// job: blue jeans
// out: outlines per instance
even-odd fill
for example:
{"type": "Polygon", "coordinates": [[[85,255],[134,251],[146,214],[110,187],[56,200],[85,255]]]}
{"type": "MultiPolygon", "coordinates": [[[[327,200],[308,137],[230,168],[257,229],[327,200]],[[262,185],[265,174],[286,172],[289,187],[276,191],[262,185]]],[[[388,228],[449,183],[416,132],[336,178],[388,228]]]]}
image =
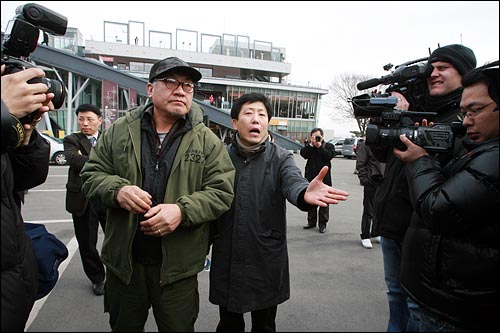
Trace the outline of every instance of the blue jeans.
{"type": "Polygon", "coordinates": [[[385,280],[387,288],[387,292],[390,316],[387,331],[390,332],[418,332],[419,324],[419,306],[407,296],[400,284],[401,260],[401,243],[392,239],[381,237],[381,247],[383,256],[385,280]]]}

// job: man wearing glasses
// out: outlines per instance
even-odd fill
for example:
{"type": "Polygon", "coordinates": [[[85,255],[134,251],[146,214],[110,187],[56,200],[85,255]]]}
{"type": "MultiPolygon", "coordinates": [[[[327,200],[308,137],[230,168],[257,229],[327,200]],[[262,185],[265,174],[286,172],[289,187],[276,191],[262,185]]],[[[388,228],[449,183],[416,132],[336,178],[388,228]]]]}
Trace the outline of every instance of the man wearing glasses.
{"type": "Polygon", "coordinates": [[[99,199],[108,210],[108,217],[102,251],[102,259],[106,266],[105,309],[110,315],[109,323],[112,331],[143,331],[151,306],[159,331],[194,332],[194,324],[198,315],[199,303],[197,275],[203,268],[208,248],[209,221],[213,221],[230,208],[233,198],[234,169],[228,154],[221,140],[203,124],[202,108],[192,102],[195,85],[202,77],[201,73],[177,57],[170,57],[157,62],[151,68],[147,89],[150,100],[146,105],[131,110],[106,130],[92,151],[89,160],[82,169],[83,190],[90,199],[99,199]]]}
{"type": "MultiPolygon", "coordinates": [[[[372,145],[371,149],[375,157],[381,162],[385,162],[386,166],[384,178],[382,182],[377,188],[373,203],[375,209],[372,230],[372,236],[381,236],[381,246],[383,257],[384,271],[389,307],[388,331],[415,331],[419,325],[418,321],[419,307],[408,296],[401,287],[400,279],[402,244],[414,210],[409,196],[408,183],[404,170],[407,165],[395,156],[392,149],[386,149],[382,150],[372,145]]],[[[462,76],[476,67],[476,59],[472,50],[464,45],[452,44],[435,49],[430,56],[427,63],[428,68],[427,87],[423,110],[417,110],[407,102],[403,94],[395,93],[399,101],[396,107],[403,110],[437,112],[436,123],[449,123],[453,121],[457,121],[460,113],[460,101],[463,89],[461,82],[462,76]]],[[[442,154],[438,156],[441,166],[445,164],[454,154],[442,154]]],[[[456,140],[454,153],[459,152],[461,145],[460,140],[456,140]]],[[[406,118],[402,118],[408,121],[405,125],[413,125],[413,120],[406,118]]]]}
{"type": "Polygon", "coordinates": [[[442,168],[437,160],[405,137],[400,138],[407,147],[406,151],[395,151],[396,156],[407,163],[406,171],[411,201],[415,210],[403,244],[401,268],[401,285],[411,298],[421,306],[419,332],[451,331],[499,330],[500,324],[497,318],[500,311],[499,286],[500,272],[498,266],[500,220],[498,207],[499,199],[498,185],[499,165],[499,70],[497,61],[466,74],[461,81],[464,88],[460,104],[463,121],[467,134],[463,141],[464,153],[442,168]]]}

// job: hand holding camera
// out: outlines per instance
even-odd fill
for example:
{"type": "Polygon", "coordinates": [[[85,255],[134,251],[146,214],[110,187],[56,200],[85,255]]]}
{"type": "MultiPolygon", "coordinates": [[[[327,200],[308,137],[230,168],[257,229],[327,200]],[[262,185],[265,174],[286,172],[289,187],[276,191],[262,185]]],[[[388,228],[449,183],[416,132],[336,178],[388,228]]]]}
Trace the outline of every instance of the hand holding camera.
{"type": "Polygon", "coordinates": [[[314,135],[316,136],[312,136],[310,142],[311,146],[318,148],[320,148],[322,146],[323,140],[322,136],[318,135],[314,135]]]}

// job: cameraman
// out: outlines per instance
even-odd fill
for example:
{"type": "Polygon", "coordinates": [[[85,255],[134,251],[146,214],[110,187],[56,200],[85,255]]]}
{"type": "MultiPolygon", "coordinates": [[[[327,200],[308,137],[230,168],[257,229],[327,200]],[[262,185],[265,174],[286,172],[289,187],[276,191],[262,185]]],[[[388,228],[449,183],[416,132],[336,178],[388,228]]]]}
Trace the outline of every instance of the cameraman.
{"type": "Polygon", "coordinates": [[[402,136],[401,140],[407,147],[406,151],[395,150],[393,154],[407,163],[406,170],[411,201],[415,210],[403,244],[401,268],[401,284],[410,297],[420,305],[420,332],[488,330],[497,331],[500,327],[497,316],[500,311],[499,300],[499,274],[498,260],[499,248],[498,237],[500,228],[498,207],[499,199],[498,185],[499,167],[499,72],[497,60],[495,69],[487,65],[466,74],[462,81],[464,89],[461,101],[463,124],[467,129],[467,136],[463,139],[464,154],[443,167],[421,147],[402,136]]]}
{"type": "MultiPolygon", "coordinates": [[[[333,144],[324,141],[323,137],[324,133],[321,128],[313,128],[311,131],[311,135],[310,140],[306,141],[305,147],[301,149],[300,154],[303,158],[307,160],[305,168],[305,178],[310,182],[315,178],[324,166],[328,166],[328,172],[322,181],[327,185],[332,186],[331,173],[331,160],[335,155],[335,148],[333,144]]],[[[317,223],[318,223],[320,233],[324,233],[326,230],[326,225],[329,219],[329,206],[324,207],[318,206],[308,212],[308,224],[302,228],[305,229],[315,228],[317,223]]]]}
{"type": "Polygon", "coordinates": [[[44,83],[28,84],[28,80],[45,75],[42,69],[32,68],[12,74],[4,75],[5,66],[1,65],[1,131],[2,135],[1,158],[1,187],[2,195],[1,230],[1,331],[23,331],[37,294],[38,275],[38,269],[30,241],[24,230],[23,219],[20,213],[20,207],[16,202],[16,193],[42,184],[47,177],[49,166],[49,156],[50,146],[34,129],[38,123],[39,119],[27,124],[23,124],[18,120],[36,110],[40,111],[40,116],[53,107],[51,101],[55,94],[45,94],[48,88],[44,83]]]}
{"type": "MultiPolygon", "coordinates": [[[[418,326],[418,306],[408,299],[400,284],[400,270],[402,243],[412,215],[413,209],[409,196],[407,180],[404,171],[405,163],[397,158],[387,147],[371,146],[372,152],[379,161],[387,163],[384,179],[377,189],[374,201],[375,212],[372,232],[374,236],[381,236],[381,245],[383,257],[385,281],[388,289],[388,298],[390,314],[388,326],[388,331],[415,331],[418,326]]],[[[462,76],[476,67],[476,59],[472,50],[462,45],[454,44],[438,48],[429,56],[428,65],[432,71],[426,80],[428,93],[426,94],[424,111],[437,113],[437,123],[447,123],[456,120],[460,112],[460,101],[463,89],[461,85],[462,76]]],[[[412,107],[400,93],[392,93],[398,96],[399,101],[397,107],[404,110],[412,107]]],[[[404,117],[400,120],[403,126],[414,125],[411,119],[404,117]]],[[[441,164],[452,157],[446,154],[441,154],[440,158],[441,164]]]]}

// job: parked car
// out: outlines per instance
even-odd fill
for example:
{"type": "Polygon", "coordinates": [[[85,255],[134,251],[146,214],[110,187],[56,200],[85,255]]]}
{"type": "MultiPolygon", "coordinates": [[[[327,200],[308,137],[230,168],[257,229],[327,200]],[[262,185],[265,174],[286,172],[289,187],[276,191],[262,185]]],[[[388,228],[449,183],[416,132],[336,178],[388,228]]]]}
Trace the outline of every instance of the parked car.
{"type": "Polygon", "coordinates": [[[330,139],[328,142],[334,145],[335,149],[335,156],[342,155],[342,150],[344,139],[330,139]]]}
{"type": "Polygon", "coordinates": [[[51,136],[48,134],[43,132],[39,132],[43,138],[47,140],[50,144],[50,162],[59,165],[66,165],[67,161],[64,151],[64,147],[62,139],[51,136]]]}
{"type": "Polygon", "coordinates": [[[364,141],[362,138],[355,137],[357,138],[348,138],[344,139],[343,145],[342,148],[342,155],[348,159],[356,158],[356,153],[357,147],[360,145],[358,144],[364,141]]]}

